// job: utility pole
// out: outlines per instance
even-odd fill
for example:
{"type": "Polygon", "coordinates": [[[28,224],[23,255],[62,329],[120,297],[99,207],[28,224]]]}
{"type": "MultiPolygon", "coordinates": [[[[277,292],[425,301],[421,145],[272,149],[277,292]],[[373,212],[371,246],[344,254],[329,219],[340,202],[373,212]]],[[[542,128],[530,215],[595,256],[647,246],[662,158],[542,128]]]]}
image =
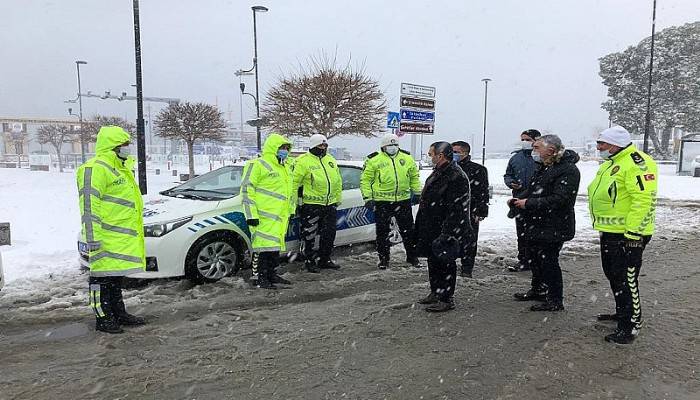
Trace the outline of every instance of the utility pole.
{"type": "Polygon", "coordinates": [[[79,112],[80,139],[81,155],[81,159],[82,163],[86,163],[86,147],[84,135],[82,102],[81,89],[80,69],[80,65],[84,65],[88,63],[86,61],[76,60],[77,76],[78,90],[79,112]]]}
{"type": "Polygon", "coordinates": [[[488,78],[481,79],[485,83],[484,105],[483,128],[482,152],[482,165],[485,165],[485,161],[486,139],[487,115],[487,105],[488,87],[488,83],[492,80],[488,78]]]}
{"type": "Polygon", "coordinates": [[[654,53],[655,31],[656,9],[656,0],[654,0],[653,3],[652,28],[650,54],[649,77],[648,83],[647,104],[643,149],[644,153],[648,153],[648,147],[649,131],[651,123],[651,101],[652,79],[653,71],[654,53]]]}
{"type": "Polygon", "coordinates": [[[135,51],[136,77],[137,107],[137,118],[136,122],[137,138],[138,177],[140,190],[143,195],[147,194],[146,160],[145,141],[145,127],[143,111],[143,99],[142,82],[141,59],[140,32],[139,9],[139,0],[133,0],[134,29],[135,51]]]}

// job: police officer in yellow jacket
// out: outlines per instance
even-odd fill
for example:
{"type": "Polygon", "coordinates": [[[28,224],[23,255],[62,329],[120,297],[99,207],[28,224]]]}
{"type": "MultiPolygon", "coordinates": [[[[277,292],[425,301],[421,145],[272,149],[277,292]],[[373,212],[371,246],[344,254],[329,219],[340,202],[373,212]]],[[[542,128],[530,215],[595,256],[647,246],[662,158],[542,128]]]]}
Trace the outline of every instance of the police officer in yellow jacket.
{"type": "Polygon", "coordinates": [[[369,154],[365,162],[361,178],[361,190],[363,199],[367,208],[375,212],[376,243],[379,257],[378,269],[385,269],[389,266],[390,246],[390,223],[392,216],[396,219],[403,242],[407,257],[407,262],[414,266],[420,266],[416,253],[416,244],[411,203],[412,196],[420,194],[421,188],[418,168],[410,153],[399,148],[398,136],[390,133],[382,137],[380,151],[369,154]]]}
{"type": "Polygon", "coordinates": [[[271,289],[276,289],[275,283],[289,284],[290,282],[278,275],[275,271],[279,264],[280,252],[285,251],[285,238],[289,223],[290,216],[295,212],[296,204],[296,197],[293,185],[291,170],[287,162],[292,143],[284,137],[276,133],[271,133],[265,141],[261,156],[248,161],[244,167],[243,176],[240,192],[247,224],[250,230],[254,261],[257,265],[257,287],[271,289]]]}
{"type": "Polygon", "coordinates": [[[302,205],[300,210],[302,251],[305,259],[305,267],[309,272],[318,273],[323,268],[339,269],[339,266],[331,259],[336,233],[337,208],[342,198],[342,178],[336,160],[328,152],[328,145],[327,138],[320,134],[315,134],[310,137],[309,144],[310,150],[296,159],[293,166],[294,189],[302,188],[302,205]],[[319,240],[318,252],[314,253],[314,247],[317,236],[319,240]]]}
{"type": "Polygon", "coordinates": [[[615,314],[600,314],[598,320],[611,320],[617,322],[617,331],[605,337],[606,341],[624,344],[632,342],[638,333],[642,323],[641,306],[638,277],[642,263],[642,254],[654,231],[658,173],[655,161],[647,154],[640,151],[632,144],[630,135],[623,127],[618,126],[603,130],[597,141],[597,148],[604,161],[592,183],[588,186],[589,206],[594,228],[600,232],[602,266],[615,298],[616,310],[615,314]]]}
{"type": "Polygon", "coordinates": [[[129,157],[130,134],[119,126],[104,126],[99,130],[96,143],[96,155],[77,169],[77,181],[81,219],[81,231],[79,245],[82,253],[87,253],[90,271],[89,284],[90,304],[96,314],[96,330],[110,333],[123,333],[121,325],[141,325],[145,323],[145,319],[126,313],[122,295],[122,278],[127,275],[144,271],[145,265],[145,251],[142,214],[143,210],[142,195],[131,171],[135,161],[129,157]]]}

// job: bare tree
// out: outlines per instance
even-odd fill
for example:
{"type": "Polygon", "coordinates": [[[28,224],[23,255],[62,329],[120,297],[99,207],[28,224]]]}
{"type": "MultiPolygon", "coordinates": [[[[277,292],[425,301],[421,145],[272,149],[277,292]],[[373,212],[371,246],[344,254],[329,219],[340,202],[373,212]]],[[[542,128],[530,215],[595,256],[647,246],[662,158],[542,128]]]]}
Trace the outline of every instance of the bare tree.
{"type": "MultiPolygon", "coordinates": [[[[114,116],[94,115],[90,121],[83,121],[83,131],[85,143],[95,143],[97,139],[97,135],[101,127],[106,126],[117,126],[121,127],[126,131],[130,133],[132,137],[135,135],[135,125],[120,117],[114,116]]],[[[77,134],[79,141],[80,130],[77,134]]]]}
{"type": "Polygon", "coordinates": [[[205,140],[222,141],[226,126],[225,122],[222,117],[222,113],[215,106],[203,103],[186,103],[171,104],[157,115],[154,122],[158,136],[170,139],[178,139],[182,140],[187,144],[190,176],[194,176],[194,170],[193,147],[197,140],[205,140]]]}
{"type": "Polygon", "coordinates": [[[58,157],[59,171],[63,173],[63,163],[61,157],[61,149],[64,143],[71,143],[75,141],[75,135],[68,126],[52,124],[44,125],[39,128],[37,132],[37,141],[41,144],[51,144],[54,148],[58,157]]]}
{"type": "Polygon", "coordinates": [[[298,74],[281,78],[268,93],[263,106],[263,120],[266,126],[288,135],[308,136],[319,133],[325,135],[329,138],[342,135],[351,135],[371,137],[383,132],[386,109],[386,102],[378,82],[365,74],[364,68],[351,68],[350,61],[344,66],[338,66],[335,56],[332,59],[323,55],[319,57],[310,57],[307,67],[301,67],[298,74]]]}

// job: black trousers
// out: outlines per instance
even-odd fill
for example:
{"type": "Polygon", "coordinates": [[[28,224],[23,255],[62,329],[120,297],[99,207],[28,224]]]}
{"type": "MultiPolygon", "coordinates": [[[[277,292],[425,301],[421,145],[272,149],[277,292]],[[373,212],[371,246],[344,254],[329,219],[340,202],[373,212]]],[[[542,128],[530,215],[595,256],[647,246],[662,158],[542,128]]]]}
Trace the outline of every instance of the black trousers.
{"type": "Polygon", "coordinates": [[[451,301],[454,295],[456,283],[456,275],[457,269],[456,262],[452,261],[448,263],[444,263],[432,255],[427,258],[428,264],[428,269],[431,292],[437,294],[441,301],[451,301]]]}
{"type": "Polygon", "coordinates": [[[651,239],[651,236],[644,236],[640,243],[635,247],[625,246],[628,241],[623,234],[607,233],[601,233],[601,259],[603,271],[609,282],[614,296],[616,307],[616,313],[619,317],[618,322],[618,329],[629,332],[641,323],[642,319],[641,301],[639,291],[639,284],[638,279],[642,264],[643,251],[651,239]]]}
{"type": "Polygon", "coordinates": [[[528,248],[529,259],[527,260],[532,270],[532,277],[531,286],[534,291],[540,292],[547,291],[547,300],[553,302],[562,302],[563,296],[563,286],[562,273],[559,261],[559,255],[563,245],[563,242],[551,242],[527,241],[525,244],[528,248]]]}
{"type": "Polygon", "coordinates": [[[523,237],[525,230],[524,223],[521,218],[516,217],[515,220],[516,225],[517,245],[518,253],[517,257],[519,264],[525,266],[530,267],[529,263],[530,257],[528,245],[528,241],[525,239],[523,237]]]}
{"type": "Polygon", "coordinates": [[[390,253],[390,243],[389,239],[391,216],[396,219],[408,260],[416,257],[416,242],[412,209],[410,200],[396,202],[376,202],[375,211],[376,245],[380,260],[384,262],[388,262],[390,253]]]}
{"type": "Polygon", "coordinates": [[[122,295],[123,276],[113,276],[101,277],[89,276],[89,289],[90,305],[95,313],[97,320],[113,319],[126,313],[122,295]]]}
{"type": "Polygon", "coordinates": [[[471,234],[466,236],[463,245],[464,250],[463,256],[461,259],[461,271],[467,273],[471,273],[474,267],[478,241],[479,227],[480,221],[472,219],[471,226],[472,226],[472,230],[471,234]]]}
{"type": "Polygon", "coordinates": [[[337,210],[335,206],[331,205],[327,206],[310,204],[305,204],[300,207],[302,251],[305,260],[318,260],[322,262],[330,260],[333,250],[336,233],[337,210]],[[314,251],[315,244],[317,236],[319,239],[319,244],[317,252],[314,251]]]}
{"type": "Polygon", "coordinates": [[[270,251],[266,252],[261,252],[254,254],[254,267],[257,263],[257,268],[254,268],[254,274],[257,272],[258,282],[272,282],[276,273],[276,269],[279,265],[280,255],[280,251],[270,251]]]}

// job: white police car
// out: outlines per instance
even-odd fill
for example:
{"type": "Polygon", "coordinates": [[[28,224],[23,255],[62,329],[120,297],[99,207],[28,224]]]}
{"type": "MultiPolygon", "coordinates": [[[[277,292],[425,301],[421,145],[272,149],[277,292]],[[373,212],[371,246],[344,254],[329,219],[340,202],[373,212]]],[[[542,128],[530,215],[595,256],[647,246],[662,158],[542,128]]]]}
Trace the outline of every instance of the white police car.
{"type": "MultiPolygon", "coordinates": [[[[147,263],[145,272],[129,276],[136,278],[157,278],[183,276],[197,282],[211,282],[236,273],[251,250],[250,234],[245,219],[239,194],[242,177],[243,165],[223,167],[192,179],[185,183],[162,192],[158,195],[144,197],[144,225],[147,263]]],[[[375,241],[374,213],[365,208],[360,191],[361,166],[348,163],[338,162],[343,181],[343,199],[337,213],[337,231],[335,246],[375,241]]],[[[300,226],[298,218],[292,218],[287,237],[287,251],[297,251],[299,247],[299,232],[300,226]]],[[[393,244],[401,242],[395,222],[390,239],[393,244]]],[[[81,264],[87,267],[87,254],[81,251],[81,264]]]]}

